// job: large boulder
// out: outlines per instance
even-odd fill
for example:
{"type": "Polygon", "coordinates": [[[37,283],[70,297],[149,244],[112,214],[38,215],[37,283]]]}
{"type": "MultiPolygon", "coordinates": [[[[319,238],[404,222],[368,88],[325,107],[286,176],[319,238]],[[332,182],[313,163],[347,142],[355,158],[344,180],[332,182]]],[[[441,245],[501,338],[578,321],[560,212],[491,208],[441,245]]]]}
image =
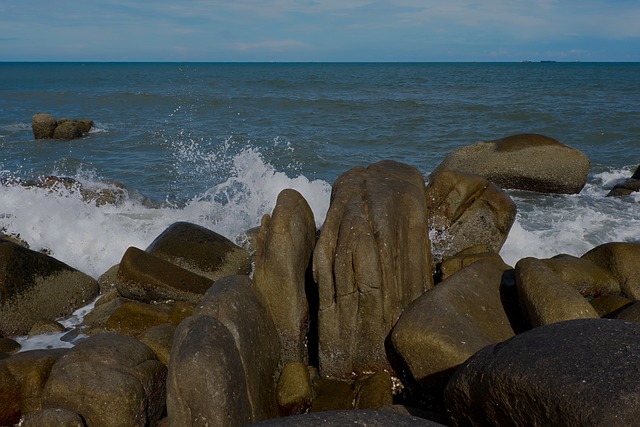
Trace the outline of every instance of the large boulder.
{"type": "Polygon", "coordinates": [[[86,421],[87,425],[114,426],[120,427],[154,425],[162,416],[165,406],[165,385],[167,370],[148,347],[131,337],[112,333],[105,333],[90,337],[78,344],[55,363],[45,387],[42,400],[43,408],[63,408],[77,413],[86,421]]]}
{"type": "Polygon", "coordinates": [[[516,285],[522,304],[526,311],[531,325],[535,327],[565,320],[584,318],[599,318],[598,313],[588,301],[581,295],[579,291],[569,285],[543,260],[529,257],[519,260],[515,268],[516,285]]]}
{"type": "Polygon", "coordinates": [[[32,128],[34,136],[34,139],[49,139],[53,138],[54,132],[58,124],[55,118],[48,114],[42,113],[38,113],[32,116],[32,128]]]}
{"type": "Polygon", "coordinates": [[[498,253],[502,247],[515,220],[516,212],[516,205],[506,193],[483,177],[455,171],[443,171],[431,175],[426,192],[430,228],[436,233],[432,235],[433,255],[436,262],[477,245],[484,245],[491,251],[498,253]]]}
{"type": "Polygon", "coordinates": [[[351,377],[363,372],[389,369],[384,343],[389,332],[406,306],[425,291],[433,286],[425,187],[422,175],[417,169],[398,162],[383,161],[364,168],[354,168],[341,175],[334,183],[329,210],[313,255],[313,271],[319,294],[318,328],[319,342],[319,360],[321,375],[339,378],[351,377]]]}
{"type": "Polygon", "coordinates": [[[47,408],[32,415],[26,418],[21,425],[23,427],[84,427],[86,426],[81,416],[75,412],[64,409],[56,408],[47,408]]]}
{"type": "Polygon", "coordinates": [[[596,264],[612,273],[614,277],[618,280],[622,293],[633,300],[640,300],[640,264],[638,261],[640,258],[640,243],[616,242],[602,244],[594,248],[583,255],[582,258],[596,264]]]}
{"type": "Polygon", "coordinates": [[[594,263],[587,260],[569,255],[564,254],[542,261],[561,278],[561,282],[579,291],[582,296],[595,298],[601,295],[612,294],[619,294],[621,290],[617,279],[608,271],[594,263]]]}
{"type": "Polygon", "coordinates": [[[454,370],[471,356],[485,346],[503,341],[513,336],[514,332],[502,302],[501,289],[502,277],[509,267],[500,260],[487,259],[478,261],[454,274],[419,297],[405,309],[391,334],[391,342],[395,351],[412,376],[427,392],[435,394],[435,402],[454,370]]]}
{"type": "Polygon", "coordinates": [[[251,270],[251,261],[248,252],[235,244],[225,237],[213,231],[199,225],[187,222],[176,222],[163,231],[149,246],[146,250],[148,253],[199,275],[204,276],[214,281],[222,277],[239,274],[249,274],[251,270]]]}
{"type": "Polygon", "coordinates": [[[194,273],[165,260],[134,247],[129,247],[121,259],[116,279],[116,288],[121,295],[127,298],[149,303],[169,300],[196,303],[201,299],[204,294],[214,283],[211,279],[194,273]]]}
{"type": "MultiPolygon", "coordinates": [[[[243,368],[250,407],[251,418],[256,421],[274,417],[278,415],[275,396],[276,380],[279,372],[281,348],[279,338],[274,323],[263,298],[248,276],[228,276],[217,281],[213,287],[209,289],[198,306],[194,309],[194,315],[206,315],[217,319],[229,330],[233,337],[243,368]]],[[[194,375],[202,375],[204,371],[198,371],[194,375]]]]}
{"type": "Polygon", "coordinates": [[[293,416],[270,420],[255,424],[256,427],[339,427],[351,425],[359,425],[371,427],[386,427],[390,426],[399,427],[442,427],[442,425],[425,419],[407,415],[403,415],[389,411],[361,409],[362,410],[343,410],[327,411],[293,416]]]}
{"type": "Polygon", "coordinates": [[[284,361],[307,361],[306,337],[309,326],[309,306],[306,295],[305,279],[316,240],[316,230],[314,216],[307,202],[299,192],[291,189],[285,189],[279,194],[272,216],[264,215],[257,241],[257,249],[255,257],[254,282],[262,294],[271,313],[281,339],[284,361]]]}
{"type": "Polygon", "coordinates": [[[640,324],[618,320],[596,319],[581,319],[551,324],[530,330],[502,343],[486,347],[473,356],[457,371],[446,389],[446,403],[453,426],[489,425],[498,426],[624,426],[637,425],[640,414],[640,324]]]}
{"type": "Polygon", "coordinates": [[[586,183],[590,162],[586,155],[551,138],[536,134],[520,134],[493,141],[482,142],[460,148],[449,154],[435,171],[454,170],[480,175],[495,183],[502,188],[528,190],[537,192],[570,194],[579,193],[586,183]]]}
{"type": "Polygon", "coordinates": [[[96,280],[62,262],[42,253],[30,250],[12,242],[0,239],[0,335],[10,336],[27,334],[33,325],[40,320],[51,320],[70,314],[77,309],[86,305],[98,295],[99,286],[96,280]]]}

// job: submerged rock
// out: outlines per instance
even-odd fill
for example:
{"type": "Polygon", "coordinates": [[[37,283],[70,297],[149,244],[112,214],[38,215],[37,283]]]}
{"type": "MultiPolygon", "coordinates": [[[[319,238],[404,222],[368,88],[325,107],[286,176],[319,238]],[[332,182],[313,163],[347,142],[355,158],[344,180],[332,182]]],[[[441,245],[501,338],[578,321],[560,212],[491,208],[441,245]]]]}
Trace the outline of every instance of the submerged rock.
{"type": "Polygon", "coordinates": [[[52,139],[69,140],[78,138],[90,132],[93,125],[93,120],[87,119],[71,119],[63,118],[58,121],[49,114],[37,113],[32,118],[32,128],[35,139],[52,139]]]}
{"type": "Polygon", "coordinates": [[[455,170],[480,175],[502,188],[511,189],[519,189],[547,193],[575,194],[580,192],[586,182],[590,164],[589,159],[580,151],[565,145],[552,138],[536,134],[520,134],[493,141],[477,143],[460,148],[449,154],[433,173],[448,170],[455,170]]]}
{"type": "Polygon", "coordinates": [[[617,197],[626,196],[636,192],[640,192],[640,165],[634,173],[631,178],[627,179],[623,183],[617,184],[610,190],[606,197],[617,197]]]}

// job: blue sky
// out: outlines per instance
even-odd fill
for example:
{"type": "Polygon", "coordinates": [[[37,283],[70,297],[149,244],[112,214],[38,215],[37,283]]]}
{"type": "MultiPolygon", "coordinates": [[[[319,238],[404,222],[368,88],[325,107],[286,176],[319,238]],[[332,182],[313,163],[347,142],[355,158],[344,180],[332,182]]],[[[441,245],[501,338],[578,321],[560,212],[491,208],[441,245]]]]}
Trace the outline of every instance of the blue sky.
{"type": "Polygon", "coordinates": [[[595,61],[640,61],[640,0],[403,0],[376,1],[362,0],[237,0],[231,1],[199,0],[101,0],[1,0],[0,5],[0,61],[518,61],[522,60],[595,61]]]}

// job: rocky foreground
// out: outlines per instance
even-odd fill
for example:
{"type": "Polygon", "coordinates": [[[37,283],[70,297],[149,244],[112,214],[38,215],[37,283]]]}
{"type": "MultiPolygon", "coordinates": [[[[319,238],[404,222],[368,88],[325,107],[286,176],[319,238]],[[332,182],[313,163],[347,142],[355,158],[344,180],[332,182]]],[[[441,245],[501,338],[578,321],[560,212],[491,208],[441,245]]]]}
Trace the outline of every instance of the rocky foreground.
{"type": "Polygon", "coordinates": [[[334,183],[329,211],[321,231],[316,230],[312,210],[296,190],[284,190],[258,230],[248,230],[249,244],[244,249],[205,227],[183,222],[173,224],[144,249],[130,247],[119,263],[96,280],[45,254],[32,251],[8,238],[0,239],[0,405],[0,425],[47,426],[337,426],[357,424],[370,426],[505,425],[629,426],[640,419],[640,243],[611,242],[597,247],[579,257],[560,254],[550,259],[526,258],[509,267],[498,254],[515,219],[516,206],[502,188],[564,193],[579,192],[585,184],[590,162],[582,153],[541,135],[519,135],[462,148],[449,156],[425,182],[419,170],[388,160],[345,172],[334,183]],[[80,327],[67,332],[67,340],[88,336],[73,348],[23,351],[11,336],[65,331],[55,320],[99,297],[80,327]]]}

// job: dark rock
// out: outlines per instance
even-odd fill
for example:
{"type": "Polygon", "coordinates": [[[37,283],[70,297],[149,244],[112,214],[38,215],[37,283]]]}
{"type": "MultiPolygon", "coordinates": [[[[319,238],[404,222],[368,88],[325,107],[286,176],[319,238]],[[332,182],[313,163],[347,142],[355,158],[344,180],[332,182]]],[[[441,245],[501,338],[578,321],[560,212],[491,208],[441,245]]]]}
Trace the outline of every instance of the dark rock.
{"type": "Polygon", "coordinates": [[[630,195],[631,193],[640,191],[640,165],[631,177],[622,183],[615,185],[606,197],[616,196],[617,197],[630,195]]]}
{"type": "Polygon", "coordinates": [[[36,113],[32,118],[32,128],[35,140],[42,139],[49,139],[53,138],[55,130],[57,126],[57,122],[55,118],[48,114],[40,113],[36,113]]]}
{"type": "Polygon", "coordinates": [[[355,393],[356,391],[355,406],[356,409],[379,409],[393,404],[393,392],[391,376],[387,372],[381,371],[370,375],[365,375],[357,380],[355,384],[355,393]]]}
{"type": "Polygon", "coordinates": [[[255,257],[254,282],[262,294],[271,313],[282,343],[283,361],[294,361],[307,362],[306,336],[309,328],[309,307],[305,292],[305,279],[316,240],[316,228],[313,213],[307,202],[299,192],[291,189],[285,189],[279,195],[271,217],[267,214],[263,217],[257,241],[257,249],[255,257]]]}
{"type": "Polygon", "coordinates": [[[384,345],[385,339],[406,305],[433,286],[425,187],[422,175],[418,170],[407,165],[391,161],[382,161],[366,168],[354,168],[338,177],[333,187],[330,207],[313,255],[313,271],[319,294],[318,331],[320,374],[337,378],[350,378],[360,373],[390,369],[384,345]]]}
{"type": "Polygon", "coordinates": [[[595,297],[606,294],[619,294],[621,290],[617,279],[608,271],[594,263],[585,259],[563,254],[543,261],[544,263],[560,277],[562,283],[571,287],[579,291],[582,296],[587,297],[595,297]]]}
{"type": "Polygon", "coordinates": [[[155,326],[169,323],[169,308],[156,305],[145,304],[135,301],[129,301],[116,308],[105,323],[105,329],[114,332],[135,337],[147,330],[155,326]]]}
{"type": "Polygon", "coordinates": [[[311,408],[311,412],[320,412],[332,410],[353,409],[354,399],[355,395],[352,383],[348,381],[326,378],[319,378],[314,383],[314,397],[311,408]]]}
{"type": "Polygon", "coordinates": [[[446,388],[446,402],[453,426],[487,425],[502,426],[586,426],[628,426],[636,424],[640,413],[640,324],[618,320],[596,319],[582,319],[556,323],[527,331],[503,343],[486,347],[468,360],[456,373],[446,388]]]}
{"type": "Polygon", "coordinates": [[[416,427],[420,426],[429,427],[443,426],[442,425],[428,420],[412,416],[403,415],[381,410],[366,410],[344,410],[319,412],[270,420],[255,424],[256,427],[339,427],[350,425],[361,425],[369,427],[416,427]]]}
{"type": "Polygon", "coordinates": [[[64,140],[69,140],[81,137],[83,134],[82,130],[77,121],[69,119],[60,121],[54,131],[53,135],[53,139],[64,140]]]}
{"type": "Polygon", "coordinates": [[[0,338],[0,352],[4,353],[11,354],[18,352],[21,348],[21,345],[16,341],[12,339],[8,338],[0,338]]]}
{"type": "Polygon", "coordinates": [[[167,412],[170,426],[177,427],[199,425],[224,426],[234,426],[247,424],[256,421],[252,415],[250,400],[248,393],[244,368],[233,335],[219,320],[206,315],[195,315],[185,319],[176,329],[169,367],[167,382],[167,412]]]}
{"type": "Polygon", "coordinates": [[[640,258],[640,243],[614,242],[601,245],[594,248],[583,255],[582,258],[590,261],[596,264],[612,273],[619,283],[622,293],[629,298],[635,300],[640,300],[640,264],[638,261],[640,258]]]}
{"type": "MultiPolygon", "coordinates": [[[[273,321],[263,298],[248,276],[229,276],[219,280],[210,288],[194,311],[194,315],[206,315],[218,319],[229,331],[233,337],[243,368],[251,412],[251,419],[256,421],[278,416],[275,394],[281,351],[279,338],[273,321]]],[[[207,372],[201,370],[197,375],[207,372]]]]}
{"type": "Polygon", "coordinates": [[[563,282],[562,278],[551,269],[544,260],[532,258],[522,258],[515,266],[516,284],[522,304],[526,311],[532,326],[539,326],[561,321],[583,318],[598,318],[598,314],[588,301],[575,289],[563,282]]]}
{"type": "Polygon", "coordinates": [[[42,400],[44,408],[63,408],[77,413],[85,420],[87,425],[114,426],[120,427],[154,425],[162,416],[165,406],[165,392],[166,368],[144,344],[128,336],[111,333],[105,333],[89,337],[70,350],[55,363],[45,387],[42,400]]]}
{"type": "Polygon", "coordinates": [[[170,226],[153,241],[145,251],[150,254],[167,261],[201,276],[206,277],[213,281],[226,276],[241,274],[249,274],[251,270],[251,264],[250,257],[247,251],[239,247],[225,237],[213,231],[201,226],[186,222],[176,222],[170,226]]]}
{"type": "Polygon", "coordinates": [[[640,322],[640,301],[636,301],[632,303],[625,306],[616,312],[612,317],[613,318],[627,321],[640,322]]]}
{"type": "Polygon", "coordinates": [[[621,309],[629,304],[633,303],[633,301],[623,296],[614,294],[605,294],[593,299],[591,303],[600,317],[608,317],[613,315],[621,309]]]}
{"type": "Polygon", "coordinates": [[[407,307],[398,321],[391,334],[391,342],[395,351],[414,379],[438,402],[446,383],[456,367],[482,348],[512,337],[514,333],[502,303],[500,288],[503,274],[509,267],[501,261],[481,260],[461,270],[426,292],[407,307]]]}
{"type": "Polygon", "coordinates": [[[285,416],[294,415],[305,413],[310,409],[313,396],[313,391],[310,379],[310,376],[307,365],[301,362],[287,362],[284,366],[281,372],[276,389],[276,398],[281,414],[285,416]]]}
{"type": "Polygon", "coordinates": [[[210,279],[192,272],[134,247],[129,247],[123,256],[118,270],[116,287],[119,293],[125,297],[147,303],[170,300],[197,303],[214,282],[210,279]]]}
{"type": "Polygon", "coordinates": [[[26,418],[22,426],[25,427],[86,427],[82,417],[76,413],[65,409],[55,408],[47,408],[32,415],[26,418]]]}
{"type": "MultiPolygon", "coordinates": [[[[497,262],[503,262],[503,261],[499,254],[491,251],[479,252],[468,252],[465,250],[451,257],[444,259],[441,264],[440,267],[441,280],[444,280],[459,271],[480,260],[487,259],[497,262]]],[[[474,246],[469,249],[475,248],[477,246],[474,246]]]]}
{"type": "Polygon", "coordinates": [[[486,245],[490,251],[498,253],[507,237],[516,215],[516,205],[506,193],[483,177],[454,171],[443,171],[431,175],[426,192],[430,228],[435,231],[435,238],[432,233],[432,240],[434,261],[438,262],[471,247],[478,245],[486,245]]]}
{"type": "Polygon", "coordinates": [[[21,397],[19,385],[16,379],[9,369],[3,363],[6,359],[0,359],[0,425],[7,426],[15,425],[20,421],[21,415],[20,405],[21,397]]]}
{"type": "Polygon", "coordinates": [[[168,367],[169,363],[172,344],[176,326],[171,324],[162,324],[150,328],[146,330],[141,334],[137,336],[137,339],[149,347],[163,364],[168,367]]]}
{"type": "Polygon", "coordinates": [[[0,334],[7,336],[27,334],[33,325],[41,319],[52,320],[67,315],[86,304],[97,296],[99,289],[97,282],[89,276],[47,255],[27,249],[11,242],[0,240],[0,334]]]}
{"type": "Polygon", "coordinates": [[[54,321],[47,321],[39,320],[33,325],[29,331],[28,335],[31,337],[36,335],[49,334],[53,334],[63,332],[65,331],[65,327],[58,322],[54,321]]]}
{"type": "Polygon", "coordinates": [[[493,141],[479,143],[459,148],[447,156],[434,173],[446,170],[455,170],[480,175],[502,188],[519,189],[547,193],[555,193],[570,194],[579,193],[586,183],[590,164],[589,159],[581,152],[546,136],[534,134],[520,134],[493,141]]]}

